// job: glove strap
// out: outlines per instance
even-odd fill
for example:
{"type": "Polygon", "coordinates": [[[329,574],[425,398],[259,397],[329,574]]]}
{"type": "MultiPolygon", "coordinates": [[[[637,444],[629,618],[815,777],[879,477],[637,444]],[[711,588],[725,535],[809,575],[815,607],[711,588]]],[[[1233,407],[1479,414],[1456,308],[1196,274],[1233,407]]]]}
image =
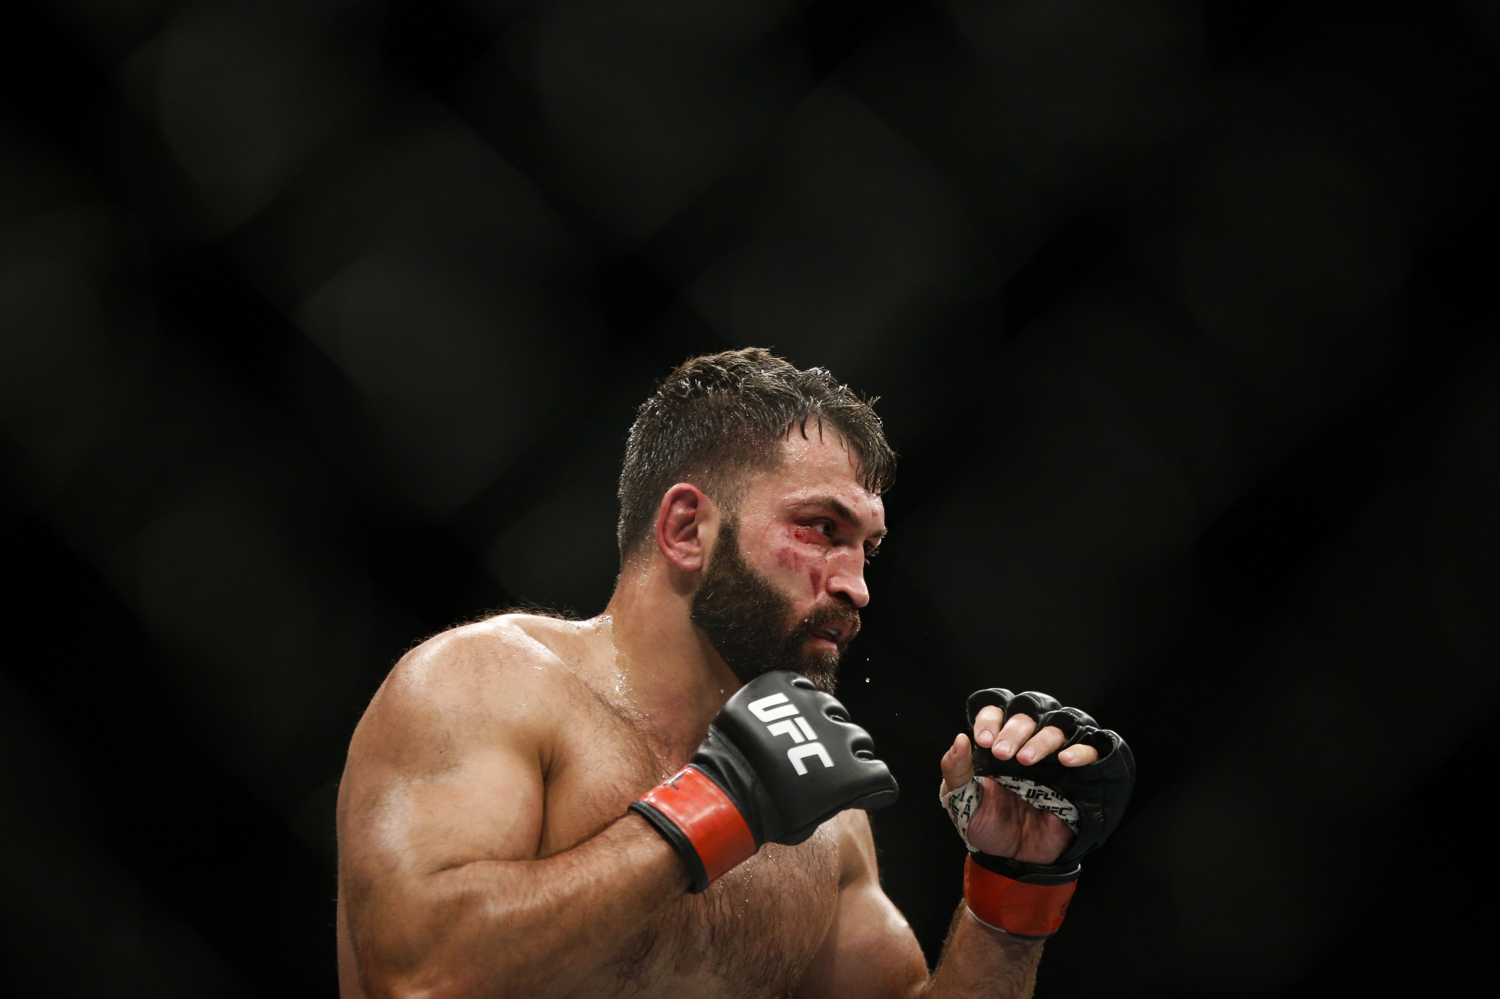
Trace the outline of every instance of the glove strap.
{"type": "Polygon", "coordinates": [[[1059,873],[1030,870],[1035,865],[1022,865],[999,858],[971,853],[965,864],[964,885],[965,902],[973,915],[987,926],[1017,937],[1039,939],[1050,937],[1060,928],[1075,890],[1080,867],[1059,873]],[[1004,873],[991,869],[997,867],[1008,872],[1004,873]]]}
{"type": "Polygon", "coordinates": [[[754,854],[757,848],[753,835],[743,816],[730,798],[715,782],[691,765],[684,768],[631,805],[629,809],[645,817],[679,851],[693,880],[689,892],[700,893],[716,879],[754,854]]]}

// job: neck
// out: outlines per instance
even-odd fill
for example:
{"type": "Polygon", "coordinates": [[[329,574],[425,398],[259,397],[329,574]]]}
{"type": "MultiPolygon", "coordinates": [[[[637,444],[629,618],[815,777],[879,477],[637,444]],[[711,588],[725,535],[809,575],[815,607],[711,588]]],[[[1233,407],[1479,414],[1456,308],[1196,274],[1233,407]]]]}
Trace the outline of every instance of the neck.
{"type": "Polygon", "coordinates": [[[695,582],[654,553],[647,563],[627,565],[606,610],[620,691],[647,719],[650,729],[663,739],[695,748],[719,709],[741,684],[690,616],[695,582]]]}

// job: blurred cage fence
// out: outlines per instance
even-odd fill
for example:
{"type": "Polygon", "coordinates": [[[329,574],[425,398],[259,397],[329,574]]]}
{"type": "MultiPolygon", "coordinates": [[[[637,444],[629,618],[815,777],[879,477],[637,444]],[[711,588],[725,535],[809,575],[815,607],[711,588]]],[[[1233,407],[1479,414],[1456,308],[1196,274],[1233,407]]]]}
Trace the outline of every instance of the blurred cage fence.
{"type": "Polygon", "coordinates": [[[333,995],[333,797],[352,725],[393,660],[424,635],[519,600],[597,613],[615,580],[613,483],[632,411],[672,365],[695,353],[756,343],[876,394],[903,467],[888,500],[892,535],[840,691],[904,783],[904,802],[875,819],[886,885],[934,959],[960,888],[961,849],[929,791],[971,688],[1046,689],[1128,734],[1143,768],[1133,815],[1088,870],[1068,927],[1049,945],[1038,994],[1053,996],[1431,995],[1479,988],[1494,922],[1490,811],[1500,585],[1500,354],[1496,344],[1500,3],[1126,0],[17,0],[0,13],[0,558],[6,638],[0,704],[0,989],[17,996],[333,995]]]}

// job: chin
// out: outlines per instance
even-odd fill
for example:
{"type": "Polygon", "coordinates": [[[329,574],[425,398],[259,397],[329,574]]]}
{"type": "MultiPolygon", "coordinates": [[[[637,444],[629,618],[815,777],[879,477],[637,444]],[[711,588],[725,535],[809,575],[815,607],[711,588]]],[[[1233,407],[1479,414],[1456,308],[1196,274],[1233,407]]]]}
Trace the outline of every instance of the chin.
{"type": "Polygon", "coordinates": [[[838,667],[842,653],[833,652],[808,655],[796,672],[810,680],[819,691],[832,694],[836,686],[838,667]]]}

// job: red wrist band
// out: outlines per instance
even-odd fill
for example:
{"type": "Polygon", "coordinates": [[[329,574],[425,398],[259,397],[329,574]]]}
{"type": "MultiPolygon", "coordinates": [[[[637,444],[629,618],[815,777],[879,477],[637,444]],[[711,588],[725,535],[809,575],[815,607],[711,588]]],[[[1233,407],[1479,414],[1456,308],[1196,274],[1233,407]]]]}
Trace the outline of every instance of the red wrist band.
{"type": "Polygon", "coordinates": [[[1037,938],[1050,937],[1060,928],[1077,884],[1076,880],[1056,885],[1042,885],[1025,883],[985,869],[970,856],[965,862],[964,893],[965,901],[973,915],[985,924],[1015,936],[1037,938]]]}
{"type": "Polygon", "coordinates": [[[724,791],[703,773],[689,765],[642,797],[638,803],[648,805],[675,826],[696,854],[701,863],[704,887],[754,854],[757,849],[752,832],[738,809],[724,791]]]}

